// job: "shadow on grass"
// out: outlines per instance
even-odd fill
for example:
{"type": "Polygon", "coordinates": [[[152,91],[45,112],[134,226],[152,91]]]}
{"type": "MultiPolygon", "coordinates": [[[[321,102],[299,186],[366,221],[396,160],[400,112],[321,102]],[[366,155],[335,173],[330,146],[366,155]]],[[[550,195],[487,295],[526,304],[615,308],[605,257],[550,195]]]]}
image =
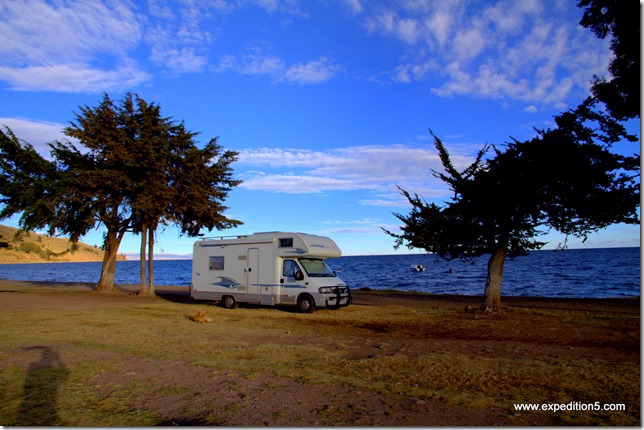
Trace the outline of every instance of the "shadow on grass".
{"type": "Polygon", "coordinates": [[[40,353],[40,357],[30,364],[24,385],[24,397],[19,412],[16,424],[22,426],[47,426],[62,425],[58,416],[58,400],[60,387],[67,379],[69,374],[59,354],[55,348],[48,346],[31,346],[22,349],[26,351],[34,351],[40,353]]]}

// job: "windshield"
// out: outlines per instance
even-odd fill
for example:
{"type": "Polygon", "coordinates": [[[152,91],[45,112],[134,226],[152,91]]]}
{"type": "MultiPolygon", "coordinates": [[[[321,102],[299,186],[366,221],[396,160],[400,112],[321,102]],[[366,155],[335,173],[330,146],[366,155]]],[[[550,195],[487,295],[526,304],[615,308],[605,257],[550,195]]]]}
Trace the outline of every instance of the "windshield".
{"type": "Polygon", "coordinates": [[[336,275],[329,268],[326,264],[323,259],[307,258],[300,258],[299,261],[304,267],[309,277],[333,277],[336,275]]]}

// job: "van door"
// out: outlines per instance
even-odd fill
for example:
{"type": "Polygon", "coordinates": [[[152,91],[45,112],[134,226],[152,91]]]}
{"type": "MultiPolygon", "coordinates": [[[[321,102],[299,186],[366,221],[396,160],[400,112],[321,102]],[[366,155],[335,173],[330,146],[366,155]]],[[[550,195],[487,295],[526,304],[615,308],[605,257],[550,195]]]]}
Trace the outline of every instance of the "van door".
{"type": "Polygon", "coordinates": [[[246,285],[247,283],[247,298],[250,303],[259,303],[260,299],[259,278],[259,248],[249,248],[247,252],[246,285]]]}
{"type": "Polygon", "coordinates": [[[296,261],[295,259],[284,259],[282,265],[281,288],[280,298],[282,303],[288,303],[295,304],[297,297],[306,287],[306,283],[303,279],[303,273],[302,269],[296,261]]]}

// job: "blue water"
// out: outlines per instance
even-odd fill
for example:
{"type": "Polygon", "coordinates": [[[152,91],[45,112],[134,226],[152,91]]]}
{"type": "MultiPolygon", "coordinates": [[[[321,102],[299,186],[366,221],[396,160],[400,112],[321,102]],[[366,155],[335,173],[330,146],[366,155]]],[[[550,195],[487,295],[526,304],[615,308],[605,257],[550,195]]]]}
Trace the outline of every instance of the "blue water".
{"type": "MultiPolygon", "coordinates": [[[[544,251],[533,252],[528,256],[506,261],[501,294],[508,296],[525,296],[595,298],[640,296],[640,248],[607,248],[603,249],[579,249],[562,252],[544,251]]],[[[331,269],[340,271],[339,276],[353,288],[390,289],[441,294],[482,295],[486,277],[487,255],[468,262],[458,260],[446,261],[431,255],[416,255],[352,256],[326,260],[331,269]],[[423,272],[411,272],[411,265],[422,264],[427,269],[423,272]]],[[[0,264],[0,279],[49,281],[56,282],[99,282],[101,263],[0,264]]],[[[155,262],[155,284],[160,285],[189,285],[191,278],[191,260],[160,260],[155,262]]],[[[117,263],[116,284],[137,284],[139,280],[139,261],[122,261],[117,263]]]]}

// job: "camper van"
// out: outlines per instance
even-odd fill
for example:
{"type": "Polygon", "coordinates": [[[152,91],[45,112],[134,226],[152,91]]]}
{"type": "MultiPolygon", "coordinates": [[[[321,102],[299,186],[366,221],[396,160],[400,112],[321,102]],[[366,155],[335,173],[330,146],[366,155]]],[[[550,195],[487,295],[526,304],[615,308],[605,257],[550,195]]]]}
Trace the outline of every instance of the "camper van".
{"type": "Polygon", "coordinates": [[[205,239],[195,242],[193,252],[192,281],[189,294],[195,299],[219,302],[226,308],[234,308],[239,303],[267,305],[296,305],[301,312],[309,313],[321,307],[338,308],[351,304],[351,293],[349,288],[325,263],[325,258],[340,257],[342,252],[331,238],[301,233],[281,232],[266,232],[242,236],[205,239]]]}

